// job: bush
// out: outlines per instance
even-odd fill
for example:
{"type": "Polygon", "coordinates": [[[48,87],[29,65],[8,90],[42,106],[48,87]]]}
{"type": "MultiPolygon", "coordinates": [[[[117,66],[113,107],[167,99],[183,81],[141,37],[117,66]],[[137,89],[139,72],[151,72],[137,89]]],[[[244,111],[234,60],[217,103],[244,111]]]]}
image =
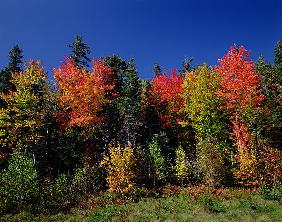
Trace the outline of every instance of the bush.
{"type": "Polygon", "coordinates": [[[264,199],[272,200],[276,200],[281,202],[282,200],[282,184],[277,182],[278,183],[274,183],[272,187],[268,187],[266,184],[262,185],[260,191],[264,199]]]}
{"type": "Polygon", "coordinates": [[[101,170],[98,165],[91,166],[87,164],[86,166],[77,169],[74,176],[72,186],[73,192],[78,196],[83,195],[89,193],[95,193],[100,190],[104,188],[105,188],[105,179],[102,174],[101,170]]]}
{"type": "Polygon", "coordinates": [[[70,188],[69,181],[66,175],[62,174],[61,174],[53,181],[49,183],[44,185],[41,196],[41,203],[39,211],[42,212],[46,211],[49,213],[56,213],[62,210],[64,210],[68,208],[75,200],[75,196],[72,195],[70,188]]]}
{"type": "Polygon", "coordinates": [[[262,184],[266,184],[267,186],[271,186],[276,183],[277,184],[282,182],[282,151],[276,148],[274,148],[264,145],[263,145],[259,148],[258,157],[258,168],[260,181],[262,184]]]}
{"type": "Polygon", "coordinates": [[[150,144],[149,145],[150,165],[150,174],[153,179],[154,185],[155,186],[156,186],[156,182],[161,181],[165,181],[167,177],[167,174],[168,168],[166,165],[166,161],[164,157],[161,152],[161,147],[159,143],[159,137],[156,133],[153,138],[150,144]]]}
{"type": "Polygon", "coordinates": [[[134,162],[133,150],[131,146],[124,148],[123,148],[119,145],[116,147],[109,146],[109,155],[104,157],[104,158],[101,162],[101,166],[104,167],[108,174],[107,176],[107,180],[110,192],[115,192],[126,193],[130,191],[134,186],[134,182],[135,176],[133,169],[134,169],[135,160],[134,162]]]}
{"type": "Polygon", "coordinates": [[[33,163],[32,159],[27,157],[20,153],[14,153],[9,163],[8,168],[1,173],[0,180],[0,213],[14,213],[26,210],[32,210],[32,204],[36,203],[38,199],[39,189],[38,179],[38,175],[33,163]]]}
{"type": "Polygon", "coordinates": [[[199,165],[203,173],[203,179],[205,183],[206,184],[214,187],[222,185],[223,182],[226,174],[226,170],[225,169],[223,153],[218,142],[215,138],[208,138],[201,141],[197,144],[197,153],[198,157],[199,165]]]}
{"type": "Polygon", "coordinates": [[[183,181],[188,178],[189,165],[188,165],[186,156],[185,152],[181,146],[177,148],[176,153],[176,158],[175,173],[178,180],[181,181],[182,187],[183,185],[183,181]]]}

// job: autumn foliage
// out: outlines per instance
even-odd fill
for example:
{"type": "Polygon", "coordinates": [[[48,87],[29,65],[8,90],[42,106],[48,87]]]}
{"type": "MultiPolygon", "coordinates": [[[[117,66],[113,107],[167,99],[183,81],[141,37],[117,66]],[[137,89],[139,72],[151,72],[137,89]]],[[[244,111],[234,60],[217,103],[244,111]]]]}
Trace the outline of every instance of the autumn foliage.
{"type": "Polygon", "coordinates": [[[83,126],[90,125],[94,126],[101,121],[101,116],[98,115],[98,112],[102,110],[102,106],[107,102],[105,98],[105,91],[110,89],[114,86],[106,84],[103,80],[104,76],[109,76],[113,75],[111,69],[106,66],[104,62],[97,60],[93,60],[93,67],[91,71],[88,71],[74,65],[73,61],[68,58],[59,68],[54,70],[54,77],[57,81],[60,94],[60,102],[63,107],[64,111],[69,114],[69,120],[68,125],[72,126],[75,125],[83,127],[83,126]]]}
{"type": "Polygon", "coordinates": [[[247,110],[257,110],[261,108],[259,104],[264,100],[264,96],[261,92],[260,87],[260,77],[255,70],[255,63],[251,60],[249,60],[250,53],[242,46],[238,48],[234,45],[223,58],[219,61],[219,65],[216,69],[220,76],[220,88],[217,93],[218,97],[223,97],[225,101],[224,108],[228,109],[230,113],[230,119],[232,123],[232,129],[231,136],[238,151],[235,154],[235,162],[239,164],[239,169],[238,167],[234,169],[234,173],[239,183],[250,184],[254,184],[258,183],[257,162],[257,156],[255,148],[252,143],[251,133],[247,124],[242,118],[242,114],[247,110]]]}
{"type": "Polygon", "coordinates": [[[183,101],[182,92],[182,86],[184,79],[183,75],[178,74],[176,70],[175,69],[173,69],[169,77],[166,73],[164,73],[160,75],[156,75],[154,79],[152,81],[151,92],[153,96],[152,100],[148,102],[152,102],[155,106],[159,106],[163,105],[167,107],[167,112],[161,112],[159,113],[162,120],[164,121],[165,125],[170,125],[174,122],[181,121],[178,117],[178,113],[183,106],[184,105],[183,101]]]}
{"type": "Polygon", "coordinates": [[[110,192],[115,192],[126,193],[130,191],[134,186],[134,178],[135,180],[134,167],[135,161],[132,147],[130,146],[124,148],[119,145],[117,147],[109,146],[109,154],[105,156],[103,160],[100,162],[101,166],[105,168],[107,172],[107,180],[110,192]]]}
{"type": "Polygon", "coordinates": [[[191,62],[183,64],[186,71],[174,69],[170,74],[163,73],[158,65],[154,69],[155,75],[152,80],[145,80],[138,77],[138,71],[133,60],[127,61],[117,56],[108,56],[92,61],[92,67],[88,69],[88,47],[78,37],[76,44],[70,45],[73,49],[71,57],[67,57],[59,67],[53,70],[55,84],[48,80],[47,73],[38,61],[32,61],[26,65],[24,69],[11,74],[8,68],[0,75],[5,81],[0,82],[0,183],[1,204],[5,203],[5,214],[26,209],[18,205],[18,199],[24,203],[42,202],[45,209],[58,210],[55,208],[69,209],[86,194],[91,196],[93,192],[106,191],[120,193],[116,196],[145,195],[142,188],[158,191],[168,184],[204,184],[215,187],[231,186],[256,187],[265,184],[270,187],[282,182],[282,151],[280,134],[281,128],[281,79],[282,43],[278,44],[275,56],[275,65],[268,64],[261,60],[256,64],[250,57],[250,53],[242,46],[233,45],[216,66],[200,65],[191,68],[191,62]],[[28,194],[29,190],[16,189],[19,185],[27,182],[33,194],[28,194]],[[12,187],[15,194],[7,191],[12,187]],[[23,173],[17,177],[18,169],[23,173]],[[75,62],[70,58],[77,58],[75,62]]]}
{"type": "Polygon", "coordinates": [[[264,100],[264,96],[260,90],[260,77],[255,71],[255,63],[251,60],[249,60],[250,53],[242,46],[238,48],[234,45],[223,58],[218,61],[220,65],[216,67],[216,71],[220,74],[221,78],[220,80],[221,88],[217,93],[218,96],[225,98],[226,104],[225,102],[226,108],[230,109],[237,114],[240,113],[249,106],[256,105],[260,103],[264,100]]]}

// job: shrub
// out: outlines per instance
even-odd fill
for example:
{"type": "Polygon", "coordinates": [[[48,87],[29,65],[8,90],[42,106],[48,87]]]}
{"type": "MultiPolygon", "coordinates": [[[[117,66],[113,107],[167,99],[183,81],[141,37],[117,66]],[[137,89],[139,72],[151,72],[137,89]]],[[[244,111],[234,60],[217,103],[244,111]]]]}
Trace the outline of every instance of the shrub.
{"type": "Polygon", "coordinates": [[[134,186],[134,182],[135,176],[133,169],[135,163],[134,159],[133,150],[131,146],[124,148],[122,148],[119,144],[117,147],[109,146],[109,155],[105,156],[103,160],[101,162],[101,166],[104,167],[108,174],[107,176],[107,180],[110,192],[115,192],[126,193],[130,191],[134,186]]]}
{"type": "Polygon", "coordinates": [[[105,187],[104,185],[105,183],[102,173],[99,167],[100,166],[95,165],[91,166],[88,163],[87,165],[81,168],[76,169],[72,184],[72,188],[74,193],[79,196],[82,195],[89,193],[94,193],[101,189],[105,187]]]}
{"type": "Polygon", "coordinates": [[[281,150],[267,146],[262,146],[260,147],[258,157],[258,168],[260,180],[261,183],[266,184],[269,186],[271,186],[276,183],[282,182],[282,154],[281,150]]]}
{"type": "Polygon", "coordinates": [[[215,187],[221,185],[223,182],[226,174],[225,170],[223,153],[220,146],[218,142],[215,138],[208,138],[201,141],[197,144],[197,153],[198,157],[199,165],[203,173],[203,179],[204,181],[207,185],[215,187]]]}
{"type": "Polygon", "coordinates": [[[181,181],[182,186],[183,186],[183,182],[188,176],[189,167],[187,163],[187,160],[185,152],[181,146],[179,146],[176,151],[175,171],[176,176],[179,181],[181,181]]]}
{"type": "Polygon", "coordinates": [[[274,183],[272,187],[269,187],[265,184],[261,186],[260,192],[262,195],[264,199],[273,200],[282,201],[282,184],[277,182],[275,183],[274,183]]]}
{"type": "Polygon", "coordinates": [[[38,180],[38,175],[31,158],[27,157],[20,153],[14,153],[9,163],[8,168],[1,173],[0,178],[0,213],[8,213],[12,212],[14,213],[19,212],[25,210],[31,210],[33,205],[37,200],[39,191],[38,180]]]}
{"type": "Polygon", "coordinates": [[[69,181],[66,175],[62,174],[61,174],[53,181],[45,185],[43,188],[41,196],[41,203],[39,211],[43,212],[46,211],[49,213],[55,213],[61,211],[59,210],[64,210],[70,206],[74,201],[75,198],[70,191],[69,181]]]}
{"type": "Polygon", "coordinates": [[[150,176],[153,177],[154,186],[155,186],[157,181],[164,181],[167,177],[167,168],[165,159],[161,152],[161,148],[159,143],[159,139],[158,135],[154,135],[154,136],[150,144],[149,145],[150,165],[150,176]]]}

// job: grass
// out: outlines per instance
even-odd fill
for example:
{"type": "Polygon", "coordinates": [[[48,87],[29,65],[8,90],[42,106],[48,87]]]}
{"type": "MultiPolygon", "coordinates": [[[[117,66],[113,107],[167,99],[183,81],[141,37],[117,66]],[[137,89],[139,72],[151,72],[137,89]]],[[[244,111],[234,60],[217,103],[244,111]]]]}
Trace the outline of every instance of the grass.
{"type": "Polygon", "coordinates": [[[24,212],[16,215],[8,215],[2,218],[1,221],[85,221],[89,222],[108,221],[195,221],[207,221],[211,222],[230,221],[282,221],[282,206],[278,201],[266,200],[260,195],[256,193],[244,190],[236,190],[220,189],[215,192],[208,190],[202,190],[198,188],[186,188],[177,192],[167,193],[161,197],[149,198],[144,198],[137,202],[128,201],[121,199],[114,195],[108,194],[103,194],[99,196],[90,198],[79,207],[73,209],[67,213],[62,213],[55,215],[40,215],[34,216],[24,212]]]}

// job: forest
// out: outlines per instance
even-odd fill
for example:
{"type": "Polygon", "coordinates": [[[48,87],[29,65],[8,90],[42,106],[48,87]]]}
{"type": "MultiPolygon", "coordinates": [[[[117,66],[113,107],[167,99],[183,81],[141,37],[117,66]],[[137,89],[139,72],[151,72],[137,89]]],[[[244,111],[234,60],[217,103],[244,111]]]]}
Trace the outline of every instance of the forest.
{"type": "Polygon", "coordinates": [[[141,79],[133,59],[127,61],[116,55],[106,56],[89,60],[90,49],[80,36],[76,36],[73,42],[68,45],[69,53],[49,75],[40,62],[34,60],[24,63],[24,54],[18,44],[9,51],[9,62],[0,72],[0,215],[16,214],[25,211],[34,214],[53,214],[67,211],[89,197],[112,194],[127,200],[138,201],[145,197],[154,197],[167,187],[180,189],[191,186],[217,190],[224,189],[258,189],[267,197],[282,200],[282,40],[273,46],[274,63],[266,61],[262,56],[253,61],[250,52],[242,46],[232,45],[214,67],[207,64],[194,65],[192,59],[184,59],[182,67],[174,68],[169,74],[163,71],[161,65],[156,63],[152,68],[152,80],[141,79]]]}

